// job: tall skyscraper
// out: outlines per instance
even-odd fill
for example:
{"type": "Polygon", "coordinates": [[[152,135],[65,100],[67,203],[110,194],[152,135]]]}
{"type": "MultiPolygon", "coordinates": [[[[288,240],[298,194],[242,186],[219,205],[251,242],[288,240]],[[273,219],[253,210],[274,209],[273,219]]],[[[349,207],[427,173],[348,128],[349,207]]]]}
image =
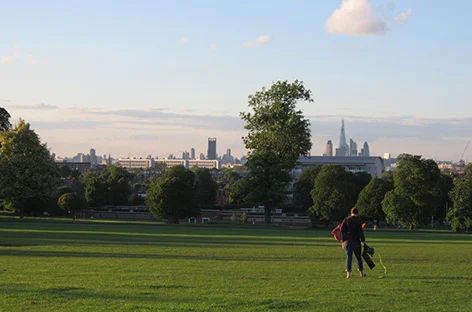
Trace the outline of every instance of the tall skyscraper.
{"type": "Polygon", "coordinates": [[[339,144],[339,148],[336,149],[336,156],[347,156],[349,151],[346,141],[345,128],[344,123],[344,119],[342,119],[342,124],[340,138],[339,144]]]}
{"type": "Polygon", "coordinates": [[[97,160],[96,153],[95,149],[91,148],[90,151],[90,161],[92,165],[93,165],[97,164],[97,160]]]}
{"type": "Polygon", "coordinates": [[[215,160],[217,159],[216,150],[216,138],[208,138],[208,146],[207,159],[211,160],[215,160]]]}
{"type": "Polygon", "coordinates": [[[349,147],[349,156],[357,156],[358,152],[357,154],[357,144],[351,137],[349,147]]]}
{"type": "Polygon", "coordinates": [[[195,159],[195,150],[196,149],[192,148],[190,150],[190,157],[192,160],[195,159]]]}
{"type": "Polygon", "coordinates": [[[326,144],[325,151],[325,152],[324,156],[333,156],[333,145],[331,140],[328,140],[326,144]]]}
{"type": "Polygon", "coordinates": [[[358,155],[362,156],[366,156],[369,157],[370,155],[370,151],[369,146],[367,142],[364,142],[363,149],[362,147],[360,154],[358,155]]]}

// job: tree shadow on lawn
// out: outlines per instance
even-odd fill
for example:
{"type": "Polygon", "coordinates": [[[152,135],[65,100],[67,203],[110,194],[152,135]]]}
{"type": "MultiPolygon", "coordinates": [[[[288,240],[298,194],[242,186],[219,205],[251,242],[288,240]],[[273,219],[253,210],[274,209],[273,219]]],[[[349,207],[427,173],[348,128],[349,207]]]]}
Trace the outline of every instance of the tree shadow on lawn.
{"type": "MultiPolygon", "coordinates": [[[[81,245],[88,244],[93,245],[112,244],[127,245],[176,246],[174,245],[193,247],[219,247],[230,245],[236,248],[238,244],[245,248],[249,245],[258,246],[304,246],[308,247],[319,246],[334,246],[334,240],[332,244],[321,242],[317,240],[302,239],[295,239],[292,241],[287,239],[252,237],[237,238],[227,237],[203,237],[199,236],[151,235],[104,234],[86,233],[67,233],[45,232],[38,233],[26,232],[16,232],[4,233],[0,232],[0,238],[4,241],[10,239],[14,241],[11,245],[20,246],[19,242],[24,241],[29,245],[81,245]]],[[[9,245],[6,243],[0,246],[5,245],[9,245]]]]}
{"type": "Polygon", "coordinates": [[[88,252],[54,251],[32,250],[10,250],[0,249],[0,256],[38,257],[50,257],[73,258],[108,258],[131,259],[153,259],[157,260],[161,259],[182,260],[193,260],[216,261],[250,261],[273,262],[304,262],[327,261],[339,261],[341,257],[332,257],[315,255],[310,257],[282,257],[278,256],[272,257],[262,256],[258,257],[245,255],[240,257],[211,255],[206,256],[198,255],[180,255],[155,254],[121,253],[88,252]]]}
{"type": "Polygon", "coordinates": [[[203,304],[205,310],[210,308],[231,309],[248,307],[257,308],[261,311],[274,310],[289,310],[294,311],[310,307],[309,301],[278,298],[268,298],[260,299],[252,297],[244,298],[232,298],[229,300],[219,300],[224,298],[219,296],[204,298],[198,297],[198,298],[186,296],[182,294],[170,296],[165,290],[192,288],[187,286],[177,285],[139,285],[127,287],[119,287],[123,289],[116,291],[102,292],[83,287],[71,286],[56,286],[43,289],[25,287],[25,284],[14,284],[0,285],[0,292],[8,296],[21,298],[23,302],[28,302],[32,305],[40,304],[63,304],[66,302],[75,302],[79,300],[87,300],[90,306],[94,306],[94,301],[98,302],[102,305],[107,304],[111,308],[115,305],[121,305],[124,301],[132,307],[133,304],[140,304],[133,307],[136,308],[144,308],[157,307],[162,304],[169,308],[169,304],[174,308],[179,305],[186,306],[191,306],[197,309],[203,304]],[[131,293],[125,289],[134,289],[138,289],[139,293],[131,293]]]}
{"type": "Polygon", "coordinates": [[[158,302],[167,303],[176,303],[185,304],[200,301],[196,299],[180,296],[169,298],[165,291],[166,290],[190,288],[182,285],[142,285],[141,289],[146,291],[137,290],[137,294],[131,294],[125,290],[137,287],[125,287],[115,292],[101,292],[83,287],[71,286],[55,286],[47,288],[29,288],[24,284],[18,284],[12,283],[7,285],[0,285],[0,292],[5,295],[21,297],[22,300],[31,300],[31,304],[35,304],[39,302],[49,301],[68,300],[75,301],[80,299],[95,300],[127,301],[140,302],[145,301],[149,303],[154,303],[158,302]],[[121,292],[126,291],[126,293],[121,292]],[[32,299],[27,299],[29,297],[32,299]]]}

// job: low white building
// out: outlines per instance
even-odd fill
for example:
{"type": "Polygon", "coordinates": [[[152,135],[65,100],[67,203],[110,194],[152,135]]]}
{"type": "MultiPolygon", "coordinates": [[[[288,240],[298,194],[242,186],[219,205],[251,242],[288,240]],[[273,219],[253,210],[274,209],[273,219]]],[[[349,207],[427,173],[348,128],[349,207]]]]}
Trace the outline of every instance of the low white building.
{"type": "Polygon", "coordinates": [[[220,162],[217,160],[207,160],[197,159],[195,160],[189,160],[188,163],[188,168],[196,167],[200,168],[215,169],[221,169],[220,162]]]}
{"type": "Polygon", "coordinates": [[[132,158],[122,158],[118,159],[117,164],[117,165],[130,169],[140,169],[153,168],[154,166],[154,160],[152,159],[134,158],[130,157],[132,158]]]}
{"type": "Polygon", "coordinates": [[[185,159],[169,159],[166,158],[162,159],[156,159],[155,162],[157,164],[164,164],[168,167],[181,166],[185,166],[183,167],[188,168],[188,163],[189,161],[185,159]]]}
{"type": "Polygon", "coordinates": [[[353,173],[360,172],[365,172],[369,174],[373,177],[380,178],[385,170],[385,166],[381,157],[368,156],[370,157],[356,156],[339,156],[335,157],[325,156],[303,156],[298,159],[299,164],[297,168],[299,172],[305,168],[315,166],[320,166],[328,164],[338,165],[353,173]]]}

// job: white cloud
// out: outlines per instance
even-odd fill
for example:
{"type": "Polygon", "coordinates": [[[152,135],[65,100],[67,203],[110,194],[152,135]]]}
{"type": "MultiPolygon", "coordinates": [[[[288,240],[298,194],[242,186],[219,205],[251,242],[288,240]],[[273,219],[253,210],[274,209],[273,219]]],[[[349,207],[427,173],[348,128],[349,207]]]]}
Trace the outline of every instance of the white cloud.
{"type": "Polygon", "coordinates": [[[327,20],[325,23],[325,32],[332,34],[345,34],[357,36],[377,36],[385,34],[387,30],[386,22],[373,7],[368,0],[342,0],[340,8],[334,11],[332,15],[327,20]]]}
{"type": "Polygon", "coordinates": [[[23,51],[18,45],[14,44],[11,49],[11,52],[9,56],[4,57],[0,59],[0,63],[5,64],[11,63],[16,59],[24,58],[23,57],[24,55],[31,65],[37,65],[39,62],[32,55],[28,53],[24,53],[23,51]]]}
{"type": "Polygon", "coordinates": [[[189,39],[187,39],[189,38],[184,36],[180,38],[177,42],[178,45],[182,45],[187,43],[189,39]]]}
{"type": "Polygon", "coordinates": [[[9,57],[4,57],[0,59],[0,63],[5,64],[7,64],[13,62],[14,59],[13,56],[7,56],[9,57]]]}
{"type": "Polygon", "coordinates": [[[247,48],[255,46],[264,44],[268,42],[272,39],[269,35],[261,35],[253,41],[244,42],[242,45],[243,48],[247,48]]]}
{"type": "Polygon", "coordinates": [[[412,14],[412,10],[410,7],[406,12],[402,12],[393,17],[393,20],[397,22],[406,22],[411,18],[412,14]]]}
{"type": "Polygon", "coordinates": [[[209,48],[210,48],[211,51],[216,51],[217,49],[217,44],[213,43],[214,44],[211,44],[209,48]]]}

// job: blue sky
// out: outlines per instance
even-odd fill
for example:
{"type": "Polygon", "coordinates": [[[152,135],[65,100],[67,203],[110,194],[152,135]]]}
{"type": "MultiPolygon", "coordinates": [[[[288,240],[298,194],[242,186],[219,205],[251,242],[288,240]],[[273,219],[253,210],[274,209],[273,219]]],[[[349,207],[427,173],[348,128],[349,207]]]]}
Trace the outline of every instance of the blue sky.
{"type": "MultiPolygon", "coordinates": [[[[472,80],[472,26],[470,21],[471,1],[376,0],[274,1],[203,1],[3,1],[0,19],[0,104],[10,112],[13,124],[21,117],[31,124],[51,150],[60,156],[69,156],[95,148],[99,154],[110,153],[116,157],[178,154],[193,147],[206,154],[207,137],[217,137],[217,152],[222,155],[229,147],[237,157],[245,153],[241,138],[245,133],[239,112],[247,110],[247,96],[277,80],[301,80],[313,93],[314,103],[300,103],[299,107],[312,122],[313,154],[321,154],[328,138],[338,145],[341,117],[346,121],[346,135],[361,144],[367,139],[373,152],[380,155],[388,151],[395,156],[403,152],[420,154],[426,157],[458,161],[472,132],[472,97],[470,87],[472,80]]],[[[472,158],[469,150],[463,159],[472,158]]]]}

